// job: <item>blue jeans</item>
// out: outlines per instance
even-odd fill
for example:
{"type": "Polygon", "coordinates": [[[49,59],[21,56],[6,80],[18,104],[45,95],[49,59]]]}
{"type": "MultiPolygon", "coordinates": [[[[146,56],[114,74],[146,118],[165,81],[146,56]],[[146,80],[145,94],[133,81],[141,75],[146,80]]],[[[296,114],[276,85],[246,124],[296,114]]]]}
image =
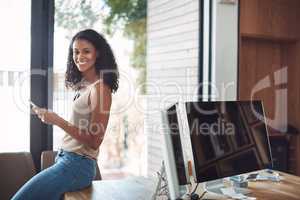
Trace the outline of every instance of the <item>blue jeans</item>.
{"type": "Polygon", "coordinates": [[[96,175],[96,161],[85,156],[79,155],[72,152],[68,152],[61,150],[56,156],[54,165],[42,171],[33,177],[21,187],[17,193],[13,196],[12,200],[37,200],[41,199],[46,200],[58,200],[62,197],[65,192],[76,191],[89,186],[96,175]]]}

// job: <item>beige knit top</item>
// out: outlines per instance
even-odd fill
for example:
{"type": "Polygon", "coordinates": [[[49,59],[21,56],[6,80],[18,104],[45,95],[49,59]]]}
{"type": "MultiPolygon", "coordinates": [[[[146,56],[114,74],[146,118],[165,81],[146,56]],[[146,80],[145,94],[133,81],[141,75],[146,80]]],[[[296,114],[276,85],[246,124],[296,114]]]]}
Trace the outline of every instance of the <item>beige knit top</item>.
{"type": "MultiPolygon", "coordinates": [[[[92,87],[97,83],[101,80],[99,80],[95,82],[91,84],[90,84],[86,81],[81,82],[82,87],[79,91],[78,89],[76,96],[78,96],[73,102],[71,113],[71,117],[70,122],[73,125],[77,127],[81,130],[88,130],[91,114],[92,109],[91,108],[89,104],[88,106],[88,101],[92,87]]],[[[95,150],[77,140],[71,136],[67,133],[66,133],[63,138],[62,145],[62,149],[69,152],[73,152],[78,154],[87,156],[93,159],[97,159],[99,152],[99,148],[95,150]]]]}

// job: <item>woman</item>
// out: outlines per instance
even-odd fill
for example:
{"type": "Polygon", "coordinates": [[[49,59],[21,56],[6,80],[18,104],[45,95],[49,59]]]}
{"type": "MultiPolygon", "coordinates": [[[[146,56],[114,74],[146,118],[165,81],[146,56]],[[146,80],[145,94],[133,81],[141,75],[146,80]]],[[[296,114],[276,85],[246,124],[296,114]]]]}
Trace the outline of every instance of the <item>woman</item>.
{"type": "Polygon", "coordinates": [[[73,38],[70,45],[65,81],[66,87],[74,89],[77,93],[75,96],[72,108],[71,120],[68,122],[53,112],[42,108],[34,107],[33,110],[44,123],[58,126],[65,131],[65,135],[63,139],[61,151],[57,155],[53,166],[42,171],[27,182],[15,195],[12,200],[49,199],[53,200],[60,199],[65,192],[78,190],[86,187],[90,185],[96,174],[96,164],[100,146],[104,136],[109,117],[111,102],[111,93],[116,92],[118,88],[118,82],[119,74],[113,53],[110,47],[104,38],[94,30],[89,29],[77,33],[73,38]]]}

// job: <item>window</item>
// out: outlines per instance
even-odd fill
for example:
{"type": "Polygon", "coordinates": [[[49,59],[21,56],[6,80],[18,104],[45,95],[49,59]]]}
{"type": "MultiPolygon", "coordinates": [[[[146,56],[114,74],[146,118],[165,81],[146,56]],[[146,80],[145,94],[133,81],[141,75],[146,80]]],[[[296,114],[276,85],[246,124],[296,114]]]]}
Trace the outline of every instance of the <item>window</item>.
{"type": "Polygon", "coordinates": [[[14,72],[10,71],[8,73],[8,86],[14,86],[14,72]]]}
{"type": "Polygon", "coordinates": [[[0,87],[4,85],[4,72],[2,71],[0,71],[0,87]]]}
{"type": "Polygon", "coordinates": [[[0,105],[1,114],[0,115],[1,128],[0,135],[0,152],[29,151],[29,134],[29,108],[27,101],[30,95],[30,78],[24,78],[23,80],[17,79],[17,73],[26,71],[29,72],[30,66],[30,35],[31,5],[30,1],[26,0],[11,0],[9,1],[1,1],[0,10],[0,27],[1,25],[0,42],[1,46],[0,51],[1,56],[0,65],[0,88],[1,92],[0,105]],[[18,17],[15,16],[17,12],[18,17]]]}
{"type": "MultiPolygon", "coordinates": [[[[104,140],[100,149],[99,164],[102,177],[107,178],[120,178],[120,176],[126,176],[129,174],[140,175],[144,173],[145,163],[143,159],[145,148],[143,129],[143,116],[132,102],[134,94],[135,81],[137,73],[129,64],[130,55],[127,54],[132,50],[132,43],[122,36],[122,30],[117,30],[112,37],[104,33],[104,28],[101,17],[101,1],[82,1],[80,7],[77,0],[66,1],[62,0],[55,0],[55,11],[54,48],[54,79],[53,110],[63,117],[67,120],[70,118],[71,109],[74,93],[75,92],[66,90],[64,84],[64,76],[66,69],[67,58],[69,43],[72,36],[79,31],[88,28],[92,28],[104,34],[108,42],[111,46],[118,62],[120,73],[120,87],[117,93],[113,95],[113,99],[109,122],[104,140]],[[69,16],[71,12],[76,18],[68,22],[69,16]],[[80,14],[80,8],[84,7],[89,10],[80,14]],[[91,2],[91,6],[87,5],[91,2]],[[66,17],[62,17],[65,13],[66,17]]],[[[61,140],[65,133],[60,128],[53,126],[53,149],[56,150],[61,147],[61,140]]],[[[138,104],[145,105],[142,99],[138,104]]]]}

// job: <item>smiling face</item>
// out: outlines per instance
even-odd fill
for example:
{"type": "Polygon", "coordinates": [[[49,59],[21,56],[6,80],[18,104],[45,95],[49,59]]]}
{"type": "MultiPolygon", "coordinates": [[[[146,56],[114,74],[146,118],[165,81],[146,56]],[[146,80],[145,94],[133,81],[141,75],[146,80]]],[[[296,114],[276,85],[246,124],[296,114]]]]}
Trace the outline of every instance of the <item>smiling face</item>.
{"type": "Polygon", "coordinates": [[[90,70],[94,70],[97,57],[97,53],[96,49],[93,44],[86,40],[82,39],[78,39],[74,41],[73,46],[73,60],[77,67],[79,71],[83,73],[88,71],[90,70]]]}

